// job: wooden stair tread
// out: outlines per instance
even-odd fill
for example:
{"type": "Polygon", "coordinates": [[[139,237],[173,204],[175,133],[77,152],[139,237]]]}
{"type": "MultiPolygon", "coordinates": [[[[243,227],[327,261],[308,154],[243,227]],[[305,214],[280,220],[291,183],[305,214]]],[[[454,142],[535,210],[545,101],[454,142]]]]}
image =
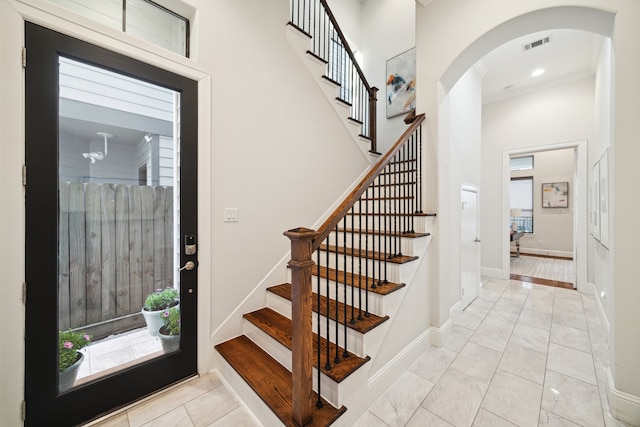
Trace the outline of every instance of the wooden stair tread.
{"type": "Polygon", "coordinates": [[[347,248],[340,246],[321,244],[319,248],[320,250],[327,251],[341,255],[354,256],[360,258],[364,258],[374,260],[383,260],[385,259],[389,262],[397,264],[403,264],[418,259],[418,256],[409,256],[403,255],[390,257],[390,254],[383,253],[375,251],[361,249],[347,248]]]}
{"type": "MultiPolygon", "coordinates": [[[[292,374],[247,337],[243,335],[214,346],[216,349],[285,425],[293,427],[297,426],[292,417],[292,374]]],[[[314,406],[313,421],[306,426],[328,426],[337,420],[347,409],[343,406],[337,410],[322,398],[323,405],[320,409],[314,406]]],[[[317,393],[313,392],[314,402],[317,398],[317,393]]]]}
{"type": "Polygon", "coordinates": [[[416,198],[413,196],[389,196],[387,197],[361,197],[361,199],[359,200],[366,201],[381,201],[400,200],[412,200],[416,198]]]}
{"type": "Polygon", "coordinates": [[[403,216],[409,217],[413,216],[414,217],[434,217],[437,215],[433,213],[413,212],[415,213],[391,213],[393,212],[382,213],[374,212],[364,213],[352,212],[350,211],[344,215],[346,216],[357,215],[380,216],[400,216],[405,217],[403,216]]]}
{"type": "Polygon", "coordinates": [[[372,188],[378,188],[389,187],[398,186],[413,185],[417,183],[414,181],[407,181],[409,182],[395,183],[385,183],[373,184],[369,187],[372,188]]]}
{"type": "MultiPolygon", "coordinates": [[[[348,357],[343,357],[344,349],[331,342],[329,344],[330,364],[331,368],[326,370],[327,359],[326,355],[327,351],[327,340],[321,336],[320,340],[321,372],[336,382],[340,383],[368,361],[371,359],[368,356],[364,358],[358,356],[348,351],[348,357]],[[336,346],[341,362],[335,363],[336,346]]],[[[292,323],[290,319],[280,314],[269,308],[263,308],[258,310],[244,315],[245,318],[268,335],[290,350],[292,350],[292,323]]],[[[313,333],[313,348],[314,354],[318,354],[318,335],[313,333]]],[[[314,357],[314,366],[318,369],[318,362],[317,357],[314,357]]]]}
{"type": "Polygon", "coordinates": [[[410,233],[394,232],[393,233],[386,231],[387,232],[382,232],[378,230],[364,230],[366,229],[359,230],[355,230],[348,228],[344,229],[339,227],[338,232],[343,232],[359,234],[384,235],[391,237],[396,237],[417,238],[430,236],[430,233],[424,232],[414,232],[410,233]]]}
{"type": "MultiPolygon", "coordinates": [[[[380,295],[387,295],[406,286],[404,283],[387,282],[381,285],[378,284],[374,279],[347,272],[346,275],[346,285],[358,287],[361,282],[362,289],[366,289],[367,285],[370,292],[380,295]],[[374,288],[373,286],[375,282],[376,286],[374,288]]],[[[336,281],[345,285],[345,272],[343,271],[321,266],[320,269],[320,277],[326,279],[328,275],[329,280],[336,281]]],[[[314,276],[318,276],[317,268],[314,268],[312,272],[314,276]]]]}
{"type": "MultiPolygon", "coordinates": [[[[352,306],[346,305],[348,319],[346,323],[347,327],[361,333],[366,333],[389,319],[389,316],[381,317],[370,313],[366,316],[363,310],[360,317],[358,308],[353,308],[355,315],[355,323],[351,323],[352,306]]],[[[338,306],[338,323],[345,325],[345,319],[344,312],[345,304],[325,297],[321,295],[320,302],[321,314],[326,316],[327,312],[327,305],[329,308],[329,318],[336,321],[336,303],[338,306]]],[[[284,284],[273,286],[266,289],[271,292],[287,300],[291,300],[291,283],[282,283],[284,284]]],[[[313,312],[318,313],[318,295],[314,292],[312,296],[313,312]]]]}

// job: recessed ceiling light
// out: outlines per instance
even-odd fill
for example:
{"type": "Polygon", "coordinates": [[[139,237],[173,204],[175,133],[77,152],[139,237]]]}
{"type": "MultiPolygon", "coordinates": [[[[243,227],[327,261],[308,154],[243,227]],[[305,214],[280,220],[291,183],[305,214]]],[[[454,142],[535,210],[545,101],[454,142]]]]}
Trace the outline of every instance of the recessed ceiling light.
{"type": "Polygon", "coordinates": [[[534,70],[531,74],[532,77],[537,77],[541,75],[545,72],[545,70],[540,68],[541,69],[538,69],[534,70]]]}
{"type": "Polygon", "coordinates": [[[516,88],[514,87],[516,86],[511,84],[504,87],[505,92],[506,91],[516,88]]]}

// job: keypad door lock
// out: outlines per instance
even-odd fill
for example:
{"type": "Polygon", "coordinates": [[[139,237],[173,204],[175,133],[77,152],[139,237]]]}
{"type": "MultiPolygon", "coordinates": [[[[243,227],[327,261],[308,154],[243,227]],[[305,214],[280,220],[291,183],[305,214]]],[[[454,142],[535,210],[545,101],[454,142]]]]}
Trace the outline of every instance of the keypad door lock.
{"type": "Polygon", "coordinates": [[[195,235],[187,234],[184,238],[185,243],[185,248],[184,250],[186,255],[195,255],[196,253],[196,249],[197,245],[196,241],[196,237],[195,235]]]}

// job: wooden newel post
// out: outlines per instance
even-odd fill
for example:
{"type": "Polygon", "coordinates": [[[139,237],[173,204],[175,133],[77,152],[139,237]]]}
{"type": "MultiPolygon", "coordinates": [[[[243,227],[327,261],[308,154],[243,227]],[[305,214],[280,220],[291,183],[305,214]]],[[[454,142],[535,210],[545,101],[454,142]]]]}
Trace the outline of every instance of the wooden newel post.
{"type": "Polygon", "coordinates": [[[369,96],[369,130],[371,142],[370,152],[377,152],[377,93],[379,89],[376,87],[372,87],[369,96]]]}
{"type": "Polygon", "coordinates": [[[291,259],[288,264],[291,269],[292,275],[292,362],[293,393],[292,400],[294,422],[301,426],[308,424],[312,419],[312,415],[314,403],[313,394],[313,343],[312,320],[312,269],[315,264],[312,259],[312,243],[317,234],[314,230],[303,228],[297,228],[284,233],[291,241],[291,259]]]}

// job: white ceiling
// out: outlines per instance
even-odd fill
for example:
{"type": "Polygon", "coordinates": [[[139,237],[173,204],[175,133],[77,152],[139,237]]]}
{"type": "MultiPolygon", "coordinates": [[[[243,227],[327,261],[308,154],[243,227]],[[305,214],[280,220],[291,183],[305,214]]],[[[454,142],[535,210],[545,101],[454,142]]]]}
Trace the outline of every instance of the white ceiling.
{"type": "Polygon", "coordinates": [[[552,30],[532,34],[513,40],[492,51],[477,63],[478,70],[486,73],[483,78],[483,102],[488,103],[593,76],[595,73],[602,36],[587,32],[575,30],[552,30]],[[527,50],[523,46],[549,36],[550,42],[527,50]],[[531,72],[538,68],[545,68],[545,73],[538,77],[531,77],[531,72]]]}

